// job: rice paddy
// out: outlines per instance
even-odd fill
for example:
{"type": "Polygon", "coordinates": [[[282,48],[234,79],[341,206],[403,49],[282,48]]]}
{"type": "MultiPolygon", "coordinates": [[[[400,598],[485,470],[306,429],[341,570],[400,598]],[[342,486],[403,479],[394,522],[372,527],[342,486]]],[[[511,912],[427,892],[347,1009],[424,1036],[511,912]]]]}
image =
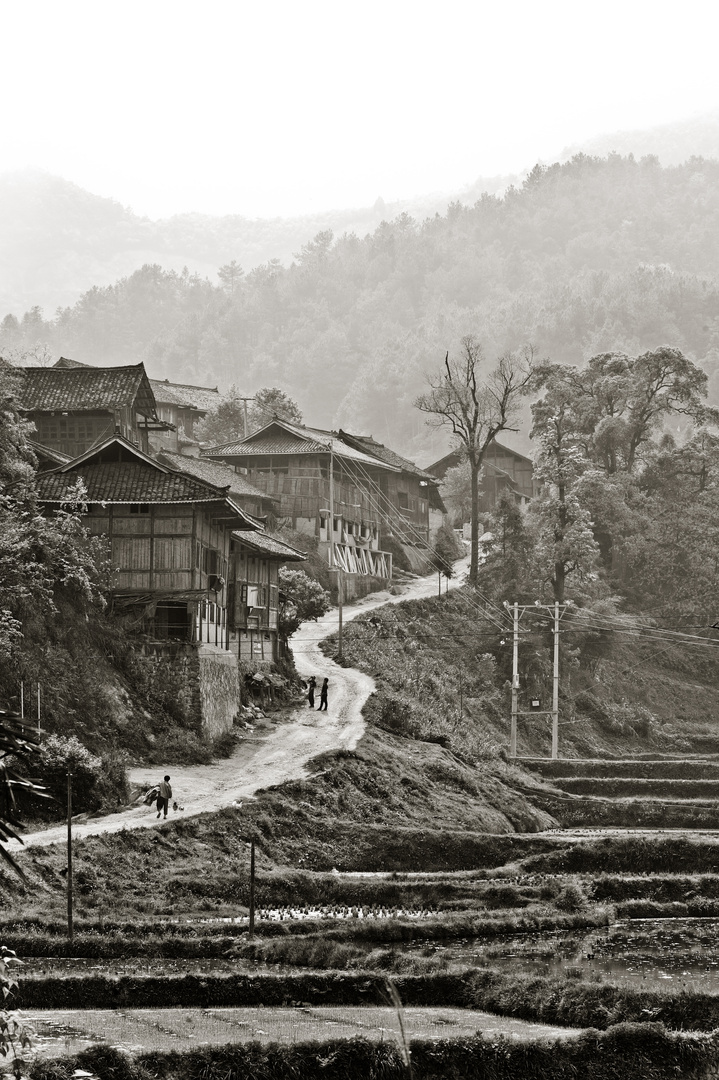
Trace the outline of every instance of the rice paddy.
{"type": "MultiPolygon", "coordinates": [[[[23,1014],[23,1019],[34,1029],[33,1054],[47,1058],[74,1054],[101,1042],[132,1053],[155,1050],[178,1050],[237,1042],[257,1041],[289,1044],[313,1040],[362,1037],[378,1041],[399,1040],[399,1026],[396,1011],[388,1007],[299,1006],[287,1008],[199,1008],[96,1010],[33,1010],[23,1014]]],[[[470,1036],[481,1030],[486,1036],[501,1035],[517,1039],[554,1038],[578,1033],[572,1029],[500,1017],[480,1011],[436,1007],[410,1008],[404,1010],[404,1027],[411,1038],[441,1039],[470,1036]]]]}

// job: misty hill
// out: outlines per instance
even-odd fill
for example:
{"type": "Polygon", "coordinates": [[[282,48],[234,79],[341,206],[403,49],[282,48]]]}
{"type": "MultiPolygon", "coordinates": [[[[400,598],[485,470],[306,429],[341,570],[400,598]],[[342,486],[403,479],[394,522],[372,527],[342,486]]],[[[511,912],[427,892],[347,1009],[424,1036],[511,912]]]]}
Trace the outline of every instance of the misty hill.
{"type": "Polygon", "coordinates": [[[697,160],[665,169],[654,159],[577,157],[567,163],[533,170],[520,188],[510,188],[503,197],[484,195],[471,207],[454,202],[445,213],[418,222],[405,213],[363,237],[351,234],[335,238],[327,229],[299,248],[291,267],[269,262],[220,288],[196,275],[147,266],[109,287],[92,289],[50,321],[31,310],[20,323],[6,318],[0,336],[3,351],[46,340],[53,351],[91,363],[147,362],[151,376],[207,385],[236,383],[251,392],[261,386],[280,385],[297,400],[308,422],[326,426],[331,419],[354,431],[364,431],[425,463],[444,449],[444,440],[432,440],[412,401],[423,386],[423,377],[465,333],[474,332],[485,342],[489,362],[500,352],[532,341],[541,355],[568,363],[604,350],[636,353],[668,342],[708,367],[716,389],[719,348],[719,162],[697,160]]]}
{"type": "Polygon", "coordinates": [[[574,146],[566,148],[560,156],[560,160],[568,160],[579,152],[602,156],[612,153],[624,155],[632,154],[637,158],[653,155],[657,156],[663,165],[678,165],[694,156],[719,159],[719,110],[677,121],[640,130],[624,130],[600,135],[574,146]]]}
{"type": "MultiPolygon", "coordinates": [[[[445,210],[451,195],[437,194],[386,204],[380,197],[372,207],[321,212],[312,216],[292,218],[252,219],[238,215],[216,216],[188,213],[157,221],[137,215],[114,200],[89,193],[75,184],[44,172],[26,171],[0,174],[0,312],[21,312],[37,304],[48,312],[75,302],[80,294],[95,286],[105,286],[150,262],[180,272],[184,267],[215,280],[218,267],[234,259],[247,270],[275,258],[288,266],[294,253],[318,231],[332,229],[335,233],[354,232],[363,235],[374,230],[382,221],[406,211],[420,218],[445,210]]],[[[499,177],[477,180],[467,192],[459,192],[456,197],[472,203],[481,191],[501,192],[513,178],[499,177]]]]}

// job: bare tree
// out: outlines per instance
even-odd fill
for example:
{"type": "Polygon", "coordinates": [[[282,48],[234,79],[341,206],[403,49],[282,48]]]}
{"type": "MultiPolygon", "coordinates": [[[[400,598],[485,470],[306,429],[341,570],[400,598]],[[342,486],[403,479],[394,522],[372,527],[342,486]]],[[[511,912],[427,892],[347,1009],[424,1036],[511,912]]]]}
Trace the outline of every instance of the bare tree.
{"type": "Polygon", "coordinates": [[[462,338],[462,353],[456,361],[446,355],[443,368],[436,376],[428,376],[429,391],[416,399],[415,406],[429,415],[427,422],[432,427],[449,427],[469,466],[471,485],[470,583],[476,584],[478,565],[479,517],[478,508],[480,472],[486,451],[496,435],[505,430],[518,430],[510,426],[516,417],[520,398],[527,390],[533,370],[534,350],[530,347],[500,357],[495,368],[480,382],[479,372],[483,359],[482,346],[472,335],[462,338]]]}

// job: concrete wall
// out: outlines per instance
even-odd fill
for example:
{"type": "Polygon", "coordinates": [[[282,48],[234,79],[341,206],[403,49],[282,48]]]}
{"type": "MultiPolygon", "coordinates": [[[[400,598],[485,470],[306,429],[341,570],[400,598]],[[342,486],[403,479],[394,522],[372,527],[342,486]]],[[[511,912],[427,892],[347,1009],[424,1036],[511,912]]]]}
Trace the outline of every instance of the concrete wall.
{"type": "Polygon", "coordinates": [[[202,732],[210,738],[215,738],[231,729],[240,706],[239,676],[237,658],[233,652],[208,644],[203,644],[198,647],[199,671],[199,693],[200,699],[202,732]]]}

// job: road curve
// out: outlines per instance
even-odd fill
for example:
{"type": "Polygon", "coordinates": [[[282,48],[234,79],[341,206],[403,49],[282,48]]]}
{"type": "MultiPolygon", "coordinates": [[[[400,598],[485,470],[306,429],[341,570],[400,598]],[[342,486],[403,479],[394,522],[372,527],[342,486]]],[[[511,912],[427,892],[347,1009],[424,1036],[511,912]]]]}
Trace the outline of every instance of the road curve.
{"type": "MultiPolygon", "coordinates": [[[[364,732],[363,706],[375,687],[371,677],[354,669],[338,666],[321,652],[318,642],[338,630],[338,609],[334,608],[319,621],[303,623],[293,637],[292,646],[298,672],[304,677],[314,674],[320,683],[325,676],[329,679],[329,707],[326,713],[301,707],[283,715],[281,722],[268,724],[268,730],[256,731],[243,739],[232,756],[209,765],[169,767],[174,793],[185,817],[219,810],[250,798],[259,789],[306,777],[308,762],[320,754],[335,749],[353,749],[364,732]]],[[[73,835],[76,839],[130,829],[152,828],[160,824],[153,809],[142,805],[104,816],[73,823],[73,835]]],[[[435,574],[412,580],[397,596],[385,592],[372,594],[344,609],[344,622],[385,604],[437,595],[437,578],[435,574]]],[[[24,847],[34,847],[66,842],[66,828],[64,824],[24,835],[24,847]]],[[[164,769],[157,767],[129,769],[130,782],[149,787],[160,779],[164,769]]],[[[455,588],[462,581],[468,560],[463,558],[455,566],[455,574],[448,587],[455,588]]],[[[9,851],[22,850],[18,842],[7,844],[9,851]]]]}

